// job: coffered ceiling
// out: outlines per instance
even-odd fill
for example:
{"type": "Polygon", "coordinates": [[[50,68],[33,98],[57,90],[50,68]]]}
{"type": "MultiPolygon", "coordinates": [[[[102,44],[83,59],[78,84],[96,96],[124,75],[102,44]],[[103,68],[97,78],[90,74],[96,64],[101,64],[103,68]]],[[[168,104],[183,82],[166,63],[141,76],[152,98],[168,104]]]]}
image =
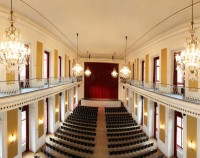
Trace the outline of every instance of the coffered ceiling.
{"type": "MultiPolygon", "coordinates": [[[[191,19],[191,0],[13,0],[13,8],[15,13],[20,14],[48,30],[63,41],[72,49],[76,52],[76,33],[79,32],[79,40],[80,56],[86,56],[86,52],[89,51],[92,55],[92,57],[105,58],[111,58],[112,54],[116,51],[116,58],[124,58],[125,40],[125,36],[128,35],[128,54],[138,47],[162,33],[167,31],[177,26],[188,22],[188,26],[191,19]],[[176,14],[163,22],[162,21],[173,14],[176,14]],[[156,27],[153,30],[146,34],[144,34],[153,28],[156,27]]],[[[195,19],[200,18],[200,2],[196,0],[194,10],[195,19]]],[[[10,8],[10,0],[0,0],[0,5],[10,8]]]]}

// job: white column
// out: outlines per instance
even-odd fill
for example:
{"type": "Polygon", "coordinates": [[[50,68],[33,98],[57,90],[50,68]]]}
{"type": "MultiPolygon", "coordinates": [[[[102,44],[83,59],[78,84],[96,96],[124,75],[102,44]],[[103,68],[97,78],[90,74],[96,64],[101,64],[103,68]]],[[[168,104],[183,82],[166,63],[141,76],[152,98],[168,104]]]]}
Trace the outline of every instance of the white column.
{"type": "Polygon", "coordinates": [[[133,93],[130,89],[129,92],[129,107],[128,105],[129,109],[129,111],[128,109],[129,113],[131,113],[132,115],[133,109],[133,102],[134,104],[133,99],[133,93]]]}
{"type": "Polygon", "coordinates": [[[21,121],[21,110],[18,110],[18,140],[17,138],[18,142],[18,156],[16,156],[14,157],[21,158],[22,156],[22,146],[21,139],[22,135],[21,137],[22,133],[22,129],[21,126],[22,128],[21,121]]]}
{"type": "Polygon", "coordinates": [[[72,88],[70,89],[69,90],[69,111],[72,112],[73,110],[73,98],[74,100],[73,92],[73,88],[72,88]]]}
{"type": "Polygon", "coordinates": [[[59,118],[57,122],[55,122],[55,96],[52,96],[48,98],[49,102],[49,119],[48,117],[49,121],[48,120],[49,124],[49,127],[48,125],[49,129],[49,133],[53,133],[51,134],[55,133],[55,132],[59,127],[60,124],[58,123],[60,123],[59,118]]]}
{"type": "Polygon", "coordinates": [[[59,112],[61,113],[61,121],[64,122],[65,120],[65,91],[63,91],[61,96],[60,97],[60,103],[61,105],[60,106],[61,108],[59,112]]]}
{"type": "Polygon", "coordinates": [[[3,158],[7,158],[7,112],[1,112],[0,115],[0,157],[3,158]]]}
{"type": "Polygon", "coordinates": [[[36,145],[38,133],[37,122],[39,122],[35,120],[38,120],[38,110],[37,106],[38,106],[37,102],[35,103],[33,103],[29,105],[29,130],[30,137],[29,138],[29,146],[30,144],[29,148],[32,152],[36,152],[37,150],[37,143],[36,145]]]}
{"type": "Polygon", "coordinates": [[[150,138],[154,136],[154,102],[149,99],[148,98],[147,110],[148,108],[147,115],[147,127],[144,123],[143,125],[143,129],[145,133],[146,133],[149,138],[150,138]]]}
{"type": "Polygon", "coordinates": [[[76,107],[78,105],[79,99],[79,88],[80,87],[76,86],[76,107]]]}
{"type": "MultiPolygon", "coordinates": [[[[29,141],[30,139],[29,144],[29,148],[32,152],[36,152],[37,150],[43,146],[46,140],[46,134],[45,125],[44,123],[44,128],[43,132],[44,131],[43,135],[39,138],[38,137],[38,102],[36,102],[29,105],[29,135],[30,133],[29,141]]],[[[43,114],[45,117],[45,113],[43,114]]],[[[20,144],[21,146],[21,142],[20,140],[20,144]]],[[[42,105],[44,106],[45,103],[42,105]]],[[[43,101],[45,102],[45,100],[43,101]]],[[[45,112],[45,110],[43,111],[45,112]]]]}
{"type": "Polygon", "coordinates": [[[142,109],[143,111],[142,106],[142,102],[141,95],[138,94],[137,96],[138,98],[137,113],[137,120],[136,120],[139,125],[142,123],[142,109]]]}
{"type": "MultiPolygon", "coordinates": [[[[187,140],[187,115],[183,115],[183,158],[187,158],[187,145],[188,147],[187,140]]],[[[198,120],[197,122],[197,130],[198,128],[198,120]]],[[[197,134],[197,139],[198,137],[198,132],[197,134]]],[[[199,141],[198,139],[197,141],[199,141]]]]}
{"type": "MultiPolygon", "coordinates": [[[[165,107],[165,143],[162,142],[159,138],[160,127],[160,123],[159,121],[158,136],[158,147],[165,156],[169,158],[173,156],[174,154],[174,110],[168,109],[170,108],[165,107]]],[[[158,105],[159,110],[160,109],[160,105],[158,105]]],[[[160,116],[160,113],[159,114],[160,116]]]]}

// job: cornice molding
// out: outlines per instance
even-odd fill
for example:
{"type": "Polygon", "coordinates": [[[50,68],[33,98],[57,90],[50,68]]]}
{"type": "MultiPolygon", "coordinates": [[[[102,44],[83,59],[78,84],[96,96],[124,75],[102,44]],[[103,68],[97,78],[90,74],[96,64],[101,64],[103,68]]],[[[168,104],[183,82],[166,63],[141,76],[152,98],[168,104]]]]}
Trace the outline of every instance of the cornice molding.
{"type": "Polygon", "coordinates": [[[195,103],[187,102],[183,100],[170,97],[150,91],[137,87],[129,85],[130,84],[120,84],[126,88],[143,96],[150,99],[151,100],[158,103],[159,104],[161,104],[166,107],[180,112],[186,114],[196,117],[200,118],[200,108],[199,104],[195,103]]]}
{"type": "Polygon", "coordinates": [[[13,96],[3,97],[5,98],[0,98],[0,112],[3,112],[18,108],[24,106],[38,101],[54,95],[64,91],[72,88],[82,83],[80,82],[76,82],[74,83],[66,84],[53,87],[48,88],[46,89],[42,89],[35,91],[21,94],[13,96]]]}

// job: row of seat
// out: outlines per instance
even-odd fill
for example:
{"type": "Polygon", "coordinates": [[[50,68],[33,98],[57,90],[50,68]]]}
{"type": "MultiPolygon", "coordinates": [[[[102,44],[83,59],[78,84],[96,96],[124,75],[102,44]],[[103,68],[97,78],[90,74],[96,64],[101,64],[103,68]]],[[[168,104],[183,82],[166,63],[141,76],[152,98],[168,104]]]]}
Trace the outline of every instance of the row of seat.
{"type": "Polygon", "coordinates": [[[128,153],[135,152],[148,148],[152,147],[154,145],[153,141],[152,143],[150,143],[143,145],[138,146],[128,149],[123,149],[125,150],[120,149],[120,150],[111,151],[109,152],[111,156],[112,155],[117,155],[124,154],[128,153]]]}
{"type": "Polygon", "coordinates": [[[69,120],[80,122],[85,124],[89,124],[96,125],[96,121],[88,120],[75,117],[72,117],[71,115],[66,119],[69,120]]]}
{"type": "Polygon", "coordinates": [[[154,146],[154,142],[149,142],[149,138],[143,132],[141,128],[127,111],[122,108],[105,108],[106,114],[106,125],[107,129],[108,145],[109,153],[111,157],[118,158],[128,157],[129,158],[133,157],[136,158],[140,158],[152,156],[157,150],[154,146]]]}
{"type": "Polygon", "coordinates": [[[125,107],[105,107],[105,113],[116,113],[123,112],[127,112],[127,111],[125,107]]]}
{"type": "Polygon", "coordinates": [[[51,137],[50,136],[50,141],[54,142],[54,143],[62,146],[66,148],[80,152],[88,153],[89,154],[93,154],[93,151],[89,149],[80,148],[76,146],[71,146],[73,145],[68,144],[65,142],[60,141],[55,139],[51,137]]]}
{"type": "Polygon", "coordinates": [[[93,132],[89,132],[76,129],[73,129],[69,127],[63,126],[61,126],[61,129],[65,129],[64,130],[73,132],[86,135],[95,136],[96,136],[96,133],[93,132]]]}
{"type": "Polygon", "coordinates": [[[118,133],[107,133],[107,135],[110,139],[115,138],[120,138],[133,136],[140,133],[143,133],[142,129],[138,129],[140,130],[136,130],[128,132],[124,133],[126,132],[118,133]]]}
{"type": "Polygon", "coordinates": [[[108,131],[107,136],[116,136],[114,135],[118,136],[129,135],[134,134],[134,130],[137,130],[141,128],[140,126],[134,126],[127,128],[123,128],[111,129],[107,129],[107,133],[108,131]],[[116,132],[118,133],[113,133],[116,132]]]}
{"type": "Polygon", "coordinates": [[[113,124],[106,125],[107,128],[118,128],[127,127],[136,126],[138,124],[136,123],[132,123],[134,122],[125,124],[111,125],[113,124]]]}
{"type": "Polygon", "coordinates": [[[113,148],[124,147],[133,145],[145,142],[149,140],[146,136],[145,138],[137,139],[139,140],[134,140],[130,142],[122,143],[112,144],[108,144],[108,148],[113,148]]]}
{"type": "Polygon", "coordinates": [[[89,136],[85,136],[79,135],[64,131],[62,129],[58,129],[57,132],[65,135],[68,136],[78,139],[86,141],[93,141],[96,139],[92,136],[93,137],[89,136]]]}
{"type": "Polygon", "coordinates": [[[93,131],[93,132],[96,131],[96,128],[91,128],[83,127],[71,124],[63,122],[63,125],[66,126],[73,128],[84,130],[93,131]]]}
{"type": "Polygon", "coordinates": [[[96,128],[96,125],[95,125],[84,123],[79,122],[67,119],[67,120],[64,122],[69,123],[80,126],[89,127],[96,128]]]}
{"type": "Polygon", "coordinates": [[[146,136],[145,135],[145,133],[138,133],[140,134],[129,136],[131,137],[127,137],[113,138],[108,138],[108,140],[109,142],[122,141],[134,139],[142,137],[146,136]]]}
{"type": "Polygon", "coordinates": [[[67,141],[80,145],[82,145],[90,147],[94,147],[95,146],[94,143],[85,142],[73,139],[70,138],[60,134],[56,133],[55,132],[55,137],[62,139],[66,141],[67,141]]]}
{"type": "MultiPolygon", "coordinates": [[[[75,155],[74,154],[64,150],[63,149],[59,147],[46,142],[47,143],[45,143],[47,148],[54,150],[50,152],[58,153],[59,155],[55,157],[59,158],[63,157],[66,156],[64,157],[77,158],[85,158],[83,156],[75,155]]],[[[51,151],[47,149],[46,151],[51,151]]]]}

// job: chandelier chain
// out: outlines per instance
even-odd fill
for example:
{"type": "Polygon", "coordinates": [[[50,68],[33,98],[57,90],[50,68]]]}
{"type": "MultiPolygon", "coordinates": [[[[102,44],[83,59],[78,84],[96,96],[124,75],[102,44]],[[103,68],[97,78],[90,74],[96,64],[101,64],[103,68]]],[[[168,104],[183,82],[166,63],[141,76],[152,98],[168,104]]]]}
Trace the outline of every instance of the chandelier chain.
{"type": "Polygon", "coordinates": [[[79,34],[77,32],[77,62],[78,60],[78,36],[79,34]]]}
{"type": "Polygon", "coordinates": [[[124,38],[126,39],[125,52],[125,66],[126,64],[126,57],[127,45],[127,36],[124,38]]]}

